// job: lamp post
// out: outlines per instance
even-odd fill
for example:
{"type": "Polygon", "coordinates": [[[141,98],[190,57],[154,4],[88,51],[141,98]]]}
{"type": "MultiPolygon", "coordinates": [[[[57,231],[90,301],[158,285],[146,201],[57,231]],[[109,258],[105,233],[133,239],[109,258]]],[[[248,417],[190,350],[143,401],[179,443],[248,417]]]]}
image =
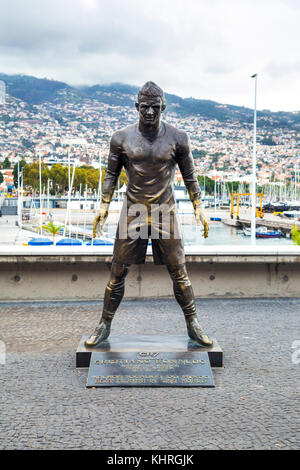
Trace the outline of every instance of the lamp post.
{"type": "Polygon", "coordinates": [[[255,74],[250,77],[255,79],[255,86],[254,109],[254,118],[253,141],[253,150],[252,173],[252,194],[251,227],[251,245],[255,246],[256,242],[256,137],[257,115],[256,109],[257,89],[257,74],[255,74]]]}
{"type": "Polygon", "coordinates": [[[20,221],[20,212],[21,214],[20,205],[21,201],[20,200],[20,157],[18,154],[17,171],[17,191],[18,195],[17,206],[18,224],[19,229],[21,224],[20,221]]]}
{"type": "Polygon", "coordinates": [[[21,193],[20,210],[20,227],[22,230],[22,219],[23,203],[24,188],[23,190],[24,183],[23,172],[23,168],[22,166],[21,173],[21,193]]]}
{"type": "Polygon", "coordinates": [[[41,155],[39,152],[39,190],[40,208],[40,233],[42,236],[42,179],[41,162],[41,155]]]}
{"type": "Polygon", "coordinates": [[[217,175],[216,171],[215,169],[214,176],[215,174],[214,185],[214,210],[216,214],[216,187],[217,179],[216,181],[217,175]]]}

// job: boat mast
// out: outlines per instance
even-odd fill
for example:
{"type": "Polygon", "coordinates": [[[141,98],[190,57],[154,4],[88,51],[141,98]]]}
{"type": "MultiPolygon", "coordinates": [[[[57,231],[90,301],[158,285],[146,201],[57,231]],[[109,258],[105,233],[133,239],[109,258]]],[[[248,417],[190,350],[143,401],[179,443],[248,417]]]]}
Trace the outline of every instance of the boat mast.
{"type": "MultiPolygon", "coordinates": [[[[80,212],[78,213],[77,222],[76,239],[78,239],[79,233],[79,219],[81,214],[80,212]]],[[[81,189],[82,185],[80,182],[79,191],[79,212],[80,210],[81,194],[81,189]]]]}
{"type": "Polygon", "coordinates": [[[86,216],[87,200],[87,194],[88,190],[87,192],[88,187],[86,183],[85,193],[85,197],[84,212],[84,229],[83,238],[85,241],[86,229],[86,216]]]}
{"type": "Polygon", "coordinates": [[[100,146],[99,155],[99,177],[98,188],[96,206],[96,212],[98,209],[99,201],[101,205],[102,187],[102,150],[100,146]]]}

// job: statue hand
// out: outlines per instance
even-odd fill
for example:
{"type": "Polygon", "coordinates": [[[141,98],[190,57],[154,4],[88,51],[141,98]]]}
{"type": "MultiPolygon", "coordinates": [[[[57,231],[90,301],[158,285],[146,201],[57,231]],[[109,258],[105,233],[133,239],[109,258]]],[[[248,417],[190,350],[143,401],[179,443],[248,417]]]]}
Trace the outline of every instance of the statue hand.
{"type": "Polygon", "coordinates": [[[203,232],[204,239],[205,238],[207,238],[209,233],[209,225],[205,215],[200,201],[194,201],[193,206],[194,204],[194,212],[196,220],[197,225],[201,225],[202,224],[204,229],[203,232]]]}
{"type": "Polygon", "coordinates": [[[204,238],[207,238],[209,234],[209,225],[206,218],[204,218],[203,223],[204,229],[203,234],[204,238]]]}
{"type": "Polygon", "coordinates": [[[108,216],[108,204],[102,204],[94,220],[93,227],[93,238],[96,238],[96,235],[101,236],[103,228],[103,227],[108,216]]]}

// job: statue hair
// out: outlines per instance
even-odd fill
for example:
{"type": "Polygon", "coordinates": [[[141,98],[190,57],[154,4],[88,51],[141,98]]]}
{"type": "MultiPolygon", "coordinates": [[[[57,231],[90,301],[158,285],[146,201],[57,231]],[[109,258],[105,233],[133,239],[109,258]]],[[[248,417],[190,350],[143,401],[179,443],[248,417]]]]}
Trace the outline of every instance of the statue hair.
{"type": "Polygon", "coordinates": [[[138,102],[139,102],[144,98],[153,98],[160,97],[162,101],[162,105],[165,106],[165,98],[163,90],[157,85],[153,82],[151,81],[147,81],[139,91],[138,94],[138,102]]]}

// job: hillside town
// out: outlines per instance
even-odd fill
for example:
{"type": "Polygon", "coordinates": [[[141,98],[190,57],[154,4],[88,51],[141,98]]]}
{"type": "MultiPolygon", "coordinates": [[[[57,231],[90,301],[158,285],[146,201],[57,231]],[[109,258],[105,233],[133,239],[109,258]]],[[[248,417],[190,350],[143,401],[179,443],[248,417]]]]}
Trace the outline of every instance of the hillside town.
{"type": "MultiPolygon", "coordinates": [[[[0,162],[8,159],[12,167],[21,159],[25,159],[26,163],[32,163],[40,158],[49,167],[57,163],[66,164],[76,162],[76,166],[89,165],[99,168],[100,162],[104,167],[107,161],[109,141],[113,131],[137,121],[137,115],[132,94],[127,96],[132,102],[132,106],[109,105],[90,98],[84,98],[80,100],[67,90],[61,90],[58,102],[47,102],[37,105],[32,105],[9,95],[0,107],[0,162]]],[[[199,115],[183,117],[176,113],[166,111],[164,117],[165,121],[187,132],[190,137],[197,173],[223,182],[230,181],[250,182],[251,175],[253,131],[251,124],[244,124],[239,121],[221,122],[215,119],[205,119],[199,115]]],[[[263,121],[259,121],[257,132],[257,176],[259,185],[274,182],[284,183],[297,179],[300,141],[299,133],[293,128],[272,128],[263,126],[263,121]]],[[[5,191],[12,182],[12,176],[8,169],[2,171],[4,178],[0,190],[5,191]]],[[[175,184],[182,184],[182,177],[177,170],[175,184]]]]}

